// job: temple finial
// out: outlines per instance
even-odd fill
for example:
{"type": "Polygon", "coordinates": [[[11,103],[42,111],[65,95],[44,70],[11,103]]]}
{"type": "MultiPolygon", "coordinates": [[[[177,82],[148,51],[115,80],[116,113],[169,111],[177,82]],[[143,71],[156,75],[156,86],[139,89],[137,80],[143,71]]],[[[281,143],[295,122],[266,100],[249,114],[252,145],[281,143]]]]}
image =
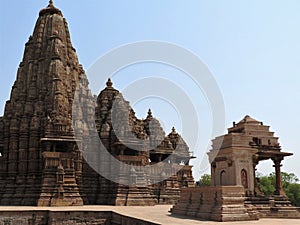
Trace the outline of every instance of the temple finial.
{"type": "Polygon", "coordinates": [[[172,133],[176,133],[176,131],[175,127],[172,127],[172,133]]]}
{"type": "Polygon", "coordinates": [[[110,78],[108,78],[108,81],[106,83],[107,87],[112,87],[113,84],[110,78]]]}
{"type": "Polygon", "coordinates": [[[48,14],[57,14],[61,16],[62,16],[62,12],[54,6],[53,0],[49,0],[49,2],[48,6],[41,10],[40,11],[39,16],[42,16],[48,14]]]}
{"type": "Polygon", "coordinates": [[[146,117],[151,118],[152,118],[152,112],[150,108],[148,111],[148,116],[146,117]]]}

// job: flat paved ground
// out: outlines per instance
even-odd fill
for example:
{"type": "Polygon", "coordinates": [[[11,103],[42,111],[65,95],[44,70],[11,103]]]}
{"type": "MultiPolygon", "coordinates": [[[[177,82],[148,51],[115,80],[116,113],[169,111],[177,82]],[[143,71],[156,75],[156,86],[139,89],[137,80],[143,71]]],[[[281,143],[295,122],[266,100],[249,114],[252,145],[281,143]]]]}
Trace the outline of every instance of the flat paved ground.
{"type": "Polygon", "coordinates": [[[257,221],[249,221],[227,222],[222,223],[211,221],[202,221],[194,219],[182,217],[175,217],[170,215],[169,211],[172,206],[170,205],[158,205],[153,207],[143,206],[140,207],[136,206],[129,206],[125,207],[119,206],[94,206],[72,207],[0,207],[0,211],[30,211],[39,210],[62,211],[112,211],[124,215],[137,218],[148,221],[154,222],[159,224],[174,225],[195,225],[208,224],[241,225],[247,224],[260,225],[300,225],[300,219],[261,219],[257,221]]]}

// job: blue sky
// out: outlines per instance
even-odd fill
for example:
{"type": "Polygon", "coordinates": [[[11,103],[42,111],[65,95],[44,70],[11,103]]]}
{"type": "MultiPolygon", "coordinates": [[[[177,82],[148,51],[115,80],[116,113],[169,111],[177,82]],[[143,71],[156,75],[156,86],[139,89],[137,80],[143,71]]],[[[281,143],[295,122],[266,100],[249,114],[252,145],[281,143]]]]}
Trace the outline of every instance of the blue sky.
{"type": "MultiPolygon", "coordinates": [[[[284,151],[294,152],[294,156],[286,159],[283,163],[283,171],[294,172],[300,177],[299,161],[300,157],[300,150],[298,146],[300,121],[300,29],[300,2],[296,0],[283,1],[269,0],[262,1],[256,0],[241,1],[237,0],[218,1],[182,0],[154,0],[150,1],[138,0],[115,1],[91,0],[86,1],[56,0],[55,5],[62,10],[69,24],[73,46],[77,49],[78,56],[86,71],[101,56],[112,49],[128,43],[146,40],[155,40],[173,43],[189,50],[196,54],[209,68],[213,74],[223,95],[226,111],[226,128],[232,125],[232,121],[239,121],[247,114],[271,126],[271,130],[278,136],[284,151]]],[[[0,18],[0,70],[1,76],[0,113],[2,115],[5,101],[9,99],[10,90],[15,78],[18,65],[22,58],[25,43],[32,32],[40,9],[48,5],[47,1],[36,1],[32,0],[22,1],[11,0],[2,2],[2,10],[0,18]]],[[[195,103],[199,118],[200,140],[193,149],[198,155],[198,160],[194,161],[196,176],[204,172],[197,168],[209,147],[211,119],[209,105],[203,93],[199,93],[180,71],[165,65],[146,63],[142,65],[135,65],[120,71],[114,75],[113,80],[117,88],[121,90],[140,77],[158,76],[170,79],[186,90],[191,98],[195,99],[195,103]]],[[[170,105],[158,99],[146,99],[133,105],[139,116],[144,118],[149,107],[153,108],[153,114],[159,117],[168,133],[174,123],[181,131],[180,117],[170,105]]],[[[265,162],[259,165],[259,172],[266,173],[274,171],[271,162],[265,162]]]]}

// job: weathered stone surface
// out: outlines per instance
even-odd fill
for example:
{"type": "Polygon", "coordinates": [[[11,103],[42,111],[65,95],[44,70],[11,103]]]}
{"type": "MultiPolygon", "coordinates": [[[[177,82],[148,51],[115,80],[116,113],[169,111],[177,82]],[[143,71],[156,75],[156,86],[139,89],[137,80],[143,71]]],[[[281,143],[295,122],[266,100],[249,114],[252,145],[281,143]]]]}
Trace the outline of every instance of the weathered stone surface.
{"type": "Polygon", "coordinates": [[[211,165],[212,185],[240,185],[244,186],[247,196],[255,196],[262,195],[262,193],[259,189],[257,180],[255,176],[255,168],[258,163],[263,160],[272,159],[276,168],[276,173],[278,176],[278,180],[276,188],[276,195],[285,195],[282,189],[280,174],[280,163],[284,157],[292,155],[291,153],[282,152],[278,141],[278,137],[274,137],[274,132],[269,131],[269,127],[249,116],[245,116],[245,118],[238,123],[234,123],[233,127],[228,129],[228,134],[218,137],[213,140],[212,150],[208,154],[211,165]]]}
{"type": "Polygon", "coordinates": [[[42,210],[38,211],[0,211],[0,225],[50,225],[130,225],[134,224],[145,225],[156,225],[156,223],[146,221],[119,214],[111,211],[57,211],[42,210]]]}
{"type": "MultiPolygon", "coordinates": [[[[123,97],[121,93],[113,87],[111,80],[109,79],[106,87],[98,96],[95,110],[96,126],[98,135],[103,144],[102,148],[109,152],[113,157],[108,157],[104,154],[100,154],[97,159],[93,162],[96,168],[100,164],[102,174],[113,175],[115,180],[111,181],[101,176],[91,174],[83,177],[83,184],[93,192],[98,192],[93,195],[95,199],[89,198],[92,204],[133,205],[173,204],[178,200],[180,192],[180,188],[185,187],[194,186],[194,182],[189,161],[191,158],[188,147],[179,134],[174,129],[167,137],[158,120],[153,117],[150,109],[147,118],[142,120],[137,118],[134,111],[123,97]],[[98,183],[99,189],[91,189],[95,183],[98,183]],[[117,165],[112,161],[116,159],[123,163],[117,165]],[[98,177],[95,179],[91,178],[90,176],[98,177]],[[186,165],[180,165],[183,161],[186,165]],[[128,181],[128,186],[124,184],[128,181]]],[[[93,158],[94,151],[87,152],[87,158],[93,158]]],[[[94,146],[88,145],[88,150],[94,146]]]]}
{"type": "Polygon", "coordinates": [[[280,218],[284,217],[295,218],[300,216],[295,207],[292,206],[285,194],[282,187],[280,167],[282,166],[281,163],[285,156],[289,156],[293,153],[282,152],[278,139],[269,129],[269,127],[249,116],[245,116],[238,124],[234,123],[232,127],[228,129],[228,134],[218,137],[213,140],[213,148],[208,154],[211,165],[212,185],[240,185],[244,186],[247,198],[246,201],[247,206],[260,213],[260,217],[276,217],[280,218]],[[274,163],[276,178],[275,194],[271,197],[264,196],[259,184],[259,180],[255,174],[257,164],[261,161],[271,159],[274,163]],[[273,202],[273,206],[269,203],[273,202]]]}
{"type": "Polygon", "coordinates": [[[1,129],[0,134],[0,149],[3,154],[0,160],[0,205],[68,205],[73,204],[82,206],[83,200],[79,193],[79,181],[81,177],[81,171],[77,170],[82,162],[82,158],[76,146],[71,118],[73,97],[76,86],[80,80],[86,79],[82,66],[79,64],[75,50],[72,46],[67,23],[63,17],[61,11],[54,7],[52,3],[41,11],[33,33],[26,44],[23,59],[19,67],[16,80],[13,86],[10,100],[6,103],[4,115],[0,122],[1,129]],[[62,180],[58,181],[58,172],[60,166],[63,170],[62,180]],[[73,200],[67,200],[70,196],[73,200]]]}
{"type": "Polygon", "coordinates": [[[175,203],[179,197],[180,187],[193,186],[193,178],[189,164],[190,156],[187,145],[174,129],[167,137],[161,127],[158,120],[153,117],[150,110],[146,119],[138,119],[128,103],[112,85],[111,81],[107,81],[107,86],[95,99],[88,87],[88,81],[82,66],[79,64],[76,52],[72,45],[67,23],[59,9],[50,1],[49,5],[40,11],[33,34],[26,44],[23,59],[19,66],[16,80],[12,88],[10,100],[6,102],[4,116],[0,118],[0,205],[70,206],[88,204],[135,205],[152,205],[158,203],[175,203]],[[97,143],[99,137],[110,154],[126,165],[135,165],[143,168],[132,173],[124,172],[123,168],[111,168],[110,161],[96,152],[100,149],[88,149],[91,143],[97,143]],[[134,187],[121,185],[116,182],[111,181],[98,174],[90,165],[82,155],[87,151],[93,153],[89,159],[94,161],[108,173],[114,171],[119,179],[135,179],[134,187]],[[168,171],[158,168],[152,171],[146,167],[158,163],[163,163],[168,165],[168,171]],[[137,141],[147,139],[151,147],[146,151],[142,151],[145,147],[137,141]],[[117,117],[122,123],[112,129],[112,117],[117,117]],[[112,106],[117,101],[117,113],[112,116],[112,106]],[[182,162],[186,163],[180,171],[176,173],[178,166],[182,162]],[[166,180],[154,185],[150,185],[157,180],[166,180]],[[136,148],[127,147],[128,143],[136,148]],[[84,120],[93,117],[92,121],[84,120]]]}
{"type": "Polygon", "coordinates": [[[282,152],[277,137],[274,137],[274,133],[269,131],[269,127],[249,116],[245,116],[243,120],[228,129],[228,134],[218,137],[213,140],[213,148],[208,154],[211,165],[212,187],[193,188],[183,189],[179,201],[172,210],[173,214],[195,217],[220,221],[253,220],[261,218],[300,218],[300,214],[296,207],[292,206],[290,202],[283,191],[281,182],[280,163],[284,157],[292,155],[291,153],[282,152]],[[259,182],[255,175],[255,168],[259,160],[273,159],[276,175],[276,190],[273,197],[266,197],[260,189],[259,182]]]}
{"type": "Polygon", "coordinates": [[[245,205],[246,203],[246,207],[250,207],[254,210],[258,212],[260,218],[279,218],[300,219],[300,215],[299,208],[293,206],[286,196],[278,196],[274,195],[276,196],[266,197],[268,196],[262,197],[263,196],[257,197],[250,197],[246,198],[245,205]]]}
{"type": "Polygon", "coordinates": [[[241,221],[246,220],[257,219],[259,218],[251,218],[251,216],[248,212],[244,205],[245,195],[244,188],[241,186],[219,186],[217,187],[200,187],[188,188],[182,189],[181,196],[178,202],[172,209],[172,214],[179,215],[188,216],[211,220],[220,221],[241,221]]]}

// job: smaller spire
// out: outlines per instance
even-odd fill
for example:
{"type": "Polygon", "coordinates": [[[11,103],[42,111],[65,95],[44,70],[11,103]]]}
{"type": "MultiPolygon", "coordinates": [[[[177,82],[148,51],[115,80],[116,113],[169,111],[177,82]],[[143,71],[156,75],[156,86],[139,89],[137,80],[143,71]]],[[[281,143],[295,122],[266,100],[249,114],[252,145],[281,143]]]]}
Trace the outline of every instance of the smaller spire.
{"type": "Polygon", "coordinates": [[[107,87],[112,87],[113,84],[110,78],[108,78],[108,81],[106,83],[107,87]]]}
{"type": "Polygon", "coordinates": [[[148,111],[148,118],[152,118],[152,112],[150,108],[148,111]]]}
{"type": "Polygon", "coordinates": [[[175,127],[172,127],[172,133],[176,133],[176,131],[175,127]]]}
{"type": "Polygon", "coordinates": [[[62,16],[62,12],[54,6],[53,0],[49,0],[49,2],[48,6],[40,11],[39,16],[42,16],[48,14],[60,14],[58,15],[62,16]]]}
{"type": "Polygon", "coordinates": [[[49,0],[49,4],[48,7],[53,7],[54,6],[53,1],[54,0],[49,0]]]}

